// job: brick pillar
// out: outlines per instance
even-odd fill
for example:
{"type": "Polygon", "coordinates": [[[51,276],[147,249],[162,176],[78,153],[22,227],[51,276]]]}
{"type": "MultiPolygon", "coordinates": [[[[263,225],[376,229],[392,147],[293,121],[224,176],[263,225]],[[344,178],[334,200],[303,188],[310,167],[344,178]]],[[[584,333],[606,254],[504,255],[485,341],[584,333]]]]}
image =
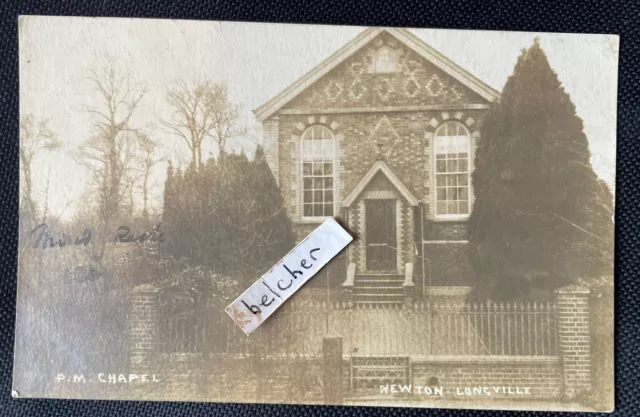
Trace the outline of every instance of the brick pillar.
{"type": "Polygon", "coordinates": [[[134,288],[130,294],[131,304],[131,308],[129,320],[130,356],[130,360],[131,372],[144,372],[148,370],[152,364],[153,357],[159,352],[160,342],[158,333],[159,321],[158,309],[159,299],[159,291],[155,286],[148,284],[144,284],[134,288]]]}
{"type": "Polygon", "coordinates": [[[575,285],[570,285],[555,291],[557,308],[556,313],[556,321],[558,340],[558,348],[562,363],[565,396],[571,398],[591,390],[591,360],[590,337],[589,308],[589,290],[575,285]]]}
{"type": "Polygon", "coordinates": [[[325,337],[323,340],[323,397],[325,404],[342,404],[343,399],[342,384],[342,338],[338,337],[325,337]]]}

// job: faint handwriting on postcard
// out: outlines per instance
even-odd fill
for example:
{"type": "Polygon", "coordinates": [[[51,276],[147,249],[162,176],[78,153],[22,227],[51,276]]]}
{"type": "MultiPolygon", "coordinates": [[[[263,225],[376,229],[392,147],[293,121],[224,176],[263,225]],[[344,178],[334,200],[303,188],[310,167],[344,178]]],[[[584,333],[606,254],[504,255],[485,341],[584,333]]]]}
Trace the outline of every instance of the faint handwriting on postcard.
{"type": "MultiPolygon", "coordinates": [[[[91,241],[93,233],[91,228],[86,228],[81,235],[75,237],[64,232],[58,235],[46,223],[42,223],[34,228],[31,232],[34,242],[33,247],[36,249],[45,249],[58,247],[61,248],[67,246],[87,246],[91,241]]],[[[165,238],[164,232],[160,230],[162,223],[161,221],[150,231],[145,231],[138,235],[132,231],[132,228],[126,225],[119,226],[114,237],[114,242],[119,243],[141,243],[148,241],[159,243],[164,242],[165,238]]]]}

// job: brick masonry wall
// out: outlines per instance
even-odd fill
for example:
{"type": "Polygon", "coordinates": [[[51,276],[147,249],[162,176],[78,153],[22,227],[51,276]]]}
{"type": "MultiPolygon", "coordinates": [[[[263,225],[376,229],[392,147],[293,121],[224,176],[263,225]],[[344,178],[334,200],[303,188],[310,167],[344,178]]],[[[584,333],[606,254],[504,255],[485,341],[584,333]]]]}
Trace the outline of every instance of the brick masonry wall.
{"type": "Polygon", "coordinates": [[[562,360],[565,385],[565,394],[570,398],[589,392],[591,388],[591,352],[589,306],[589,290],[573,285],[555,290],[557,308],[556,321],[558,336],[558,344],[562,360]]]}
{"type": "MultiPolygon", "coordinates": [[[[442,386],[448,391],[447,398],[456,398],[456,388],[485,386],[530,388],[530,395],[524,396],[516,396],[492,392],[491,400],[499,398],[529,400],[535,399],[548,400],[559,398],[561,394],[562,384],[562,370],[558,361],[532,359],[528,361],[508,360],[510,358],[501,358],[500,360],[490,361],[485,360],[479,361],[470,360],[467,364],[456,361],[425,362],[413,361],[412,365],[413,385],[429,386],[430,379],[437,378],[437,384],[442,386]]],[[[457,399],[468,400],[477,400],[479,397],[467,397],[461,396],[457,399]]]]}
{"type": "MultiPolygon", "coordinates": [[[[429,262],[425,265],[425,275],[426,285],[445,286],[467,286],[472,284],[472,270],[468,258],[468,243],[424,243],[424,256],[429,262]]],[[[420,282],[417,278],[415,282],[420,282]]]]}
{"type": "MultiPolygon", "coordinates": [[[[433,138],[437,127],[447,120],[457,120],[466,126],[471,136],[470,167],[472,171],[476,145],[480,138],[480,132],[486,109],[468,110],[469,106],[486,105],[485,100],[387,34],[383,34],[354,54],[286,105],[273,117],[264,122],[264,143],[268,162],[279,182],[288,213],[296,225],[297,240],[304,238],[316,225],[306,225],[301,212],[301,185],[300,140],[303,130],[314,124],[323,124],[333,132],[336,142],[334,216],[339,217],[343,214],[341,204],[346,196],[369,170],[381,154],[387,164],[416,198],[423,202],[425,222],[434,218],[433,138]],[[393,48],[399,58],[397,72],[381,74],[371,72],[376,50],[384,45],[393,48]],[[344,111],[344,109],[380,108],[378,112],[344,111]],[[445,110],[420,110],[419,106],[434,106],[445,110]],[[393,108],[397,111],[385,111],[393,108]]],[[[399,213],[402,218],[400,253],[413,254],[413,223],[421,219],[414,219],[411,207],[404,202],[399,213]]],[[[465,240],[466,227],[459,223],[444,222],[431,229],[434,233],[424,239],[465,240]]],[[[362,207],[357,203],[350,208],[349,223],[357,234],[364,233],[362,207]]],[[[349,262],[354,262],[362,271],[364,263],[362,242],[354,242],[349,250],[349,262]]],[[[466,254],[457,259],[464,265],[458,269],[467,269],[466,254]]],[[[402,270],[405,263],[411,261],[412,256],[404,256],[399,266],[402,270]]],[[[470,198],[473,204],[474,195],[471,189],[470,198]]],[[[445,276],[438,271],[434,271],[438,277],[445,276]]],[[[466,281],[467,277],[459,277],[458,281],[466,281]]],[[[459,285],[453,282],[445,285],[459,285]]]]}
{"type": "MultiPolygon", "coordinates": [[[[381,153],[386,163],[416,198],[425,202],[427,206],[426,218],[433,218],[432,201],[433,144],[430,138],[435,130],[432,124],[439,125],[444,120],[442,114],[452,119],[459,112],[462,119],[474,118],[474,128],[473,132],[477,132],[483,115],[482,111],[448,112],[416,111],[383,114],[340,114],[325,116],[327,126],[334,124],[333,132],[337,142],[336,172],[338,176],[337,210],[344,199],[377,160],[382,145],[381,153]]],[[[289,213],[295,221],[300,221],[299,207],[301,174],[300,155],[300,136],[309,124],[309,117],[316,121],[321,120],[323,116],[291,115],[279,115],[279,170],[281,189],[289,213]]],[[[475,142],[481,139],[472,137],[471,162],[475,155],[475,142]]]]}
{"type": "Polygon", "coordinates": [[[382,34],[370,42],[285,106],[286,109],[318,109],[348,107],[359,107],[401,105],[450,104],[465,103],[485,103],[485,100],[462,85],[450,76],[387,34],[382,34]],[[386,45],[393,48],[398,57],[397,71],[393,73],[375,73],[371,71],[376,52],[379,48],[386,45]]]}
{"type": "Polygon", "coordinates": [[[449,240],[468,240],[468,228],[466,222],[427,222],[425,225],[424,239],[428,241],[449,240]]]}
{"type": "MultiPolygon", "coordinates": [[[[411,372],[413,385],[441,385],[447,388],[483,386],[530,387],[530,397],[517,397],[524,400],[529,399],[553,400],[562,396],[569,399],[589,395],[592,386],[589,299],[589,290],[573,285],[556,290],[556,329],[558,337],[558,356],[481,356],[411,357],[411,372]]],[[[176,355],[174,359],[184,358],[187,362],[176,360],[159,360],[158,313],[159,297],[158,288],[145,284],[132,289],[129,319],[131,372],[140,374],[148,372],[152,367],[162,367],[162,373],[171,379],[169,386],[187,388],[200,385],[200,381],[210,380],[212,390],[221,390],[215,396],[233,401],[235,393],[252,388],[256,401],[275,400],[271,395],[276,395],[279,399],[286,392],[304,402],[319,402],[321,368],[317,357],[296,362],[291,358],[283,358],[283,362],[275,363],[267,358],[256,356],[235,362],[229,358],[220,362],[223,358],[210,358],[209,368],[199,372],[192,371],[199,368],[189,361],[194,355],[176,355]],[[251,381],[269,379],[269,390],[253,385],[251,381]],[[232,363],[231,372],[225,372],[221,365],[232,363]],[[248,372],[235,372],[243,365],[248,372]],[[251,372],[267,372],[259,375],[251,372]],[[238,386],[238,391],[229,386],[238,386]]],[[[334,329],[348,330],[348,326],[332,323],[334,329]]],[[[336,316],[346,321],[344,312],[336,311],[336,316]]],[[[211,391],[204,390],[193,395],[211,395],[211,391]]],[[[349,346],[344,350],[346,358],[352,351],[349,346]]],[[[310,334],[321,335],[305,325],[310,334]]],[[[510,395],[502,395],[506,398],[515,399],[510,395]]]]}
{"type": "Polygon", "coordinates": [[[147,399],[183,401],[203,401],[252,402],[271,403],[275,402],[317,404],[322,403],[322,358],[260,358],[216,357],[203,362],[201,358],[186,356],[182,359],[177,355],[163,356],[165,378],[162,385],[141,393],[147,399]]]}
{"type": "MultiPolygon", "coordinates": [[[[334,133],[337,139],[336,177],[335,216],[340,217],[341,204],[346,196],[369,170],[379,157],[379,149],[378,144],[382,144],[382,154],[386,163],[415,197],[425,203],[425,220],[433,218],[432,166],[433,144],[425,137],[433,128],[428,122],[443,117],[437,112],[407,112],[386,115],[376,114],[351,114],[333,115],[325,117],[326,123],[337,126],[334,133]],[[386,125],[387,133],[381,134],[375,130],[378,125],[386,125]]],[[[294,223],[298,223],[298,235],[300,239],[304,237],[306,232],[313,230],[313,226],[305,226],[300,212],[301,188],[300,136],[308,124],[308,116],[292,115],[281,115],[279,122],[279,182],[287,210],[294,223]]],[[[434,238],[442,237],[459,239],[466,234],[466,228],[458,222],[444,222],[438,225],[438,233],[434,238]]],[[[474,114],[476,118],[482,118],[481,113],[468,111],[464,115],[474,114]]],[[[320,120],[321,116],[313,116],[313,120],[320,120]]],[[[350,219],[350,223],[355,224],[354,220],[350,219]]]]}
{"type": "Polygon", "coordinates": [[[130,350],[130,364],[132,372],[139,373],[148,370],[159,351],[159,336],[158,332],[159,320],[158,314],[159,300],[159,291],[154,285],[144,284],[133,289],[130,298],[131,308],[129,318],[130,350]]]}

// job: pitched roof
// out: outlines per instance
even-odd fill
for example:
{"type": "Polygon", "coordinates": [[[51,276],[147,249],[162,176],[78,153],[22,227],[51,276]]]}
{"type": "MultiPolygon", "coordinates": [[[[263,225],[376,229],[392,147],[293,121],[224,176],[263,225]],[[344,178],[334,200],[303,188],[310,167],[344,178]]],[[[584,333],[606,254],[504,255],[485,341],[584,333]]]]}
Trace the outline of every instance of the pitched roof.
{"type": "Polygon", "coordinates": [[[377,160],[372,166],[368,172],[362,177],[358,183],[346,197],[343,202],[343,207],[350,207],[356,200],[359,195],[363,192],[365,188],[378,172],[382,172],[389,180],[402,196],[413,206],[417,206],[419,201],[409,190],[395,174],[383,160],[377,160]]]}
{"type": "Polygon", "coordinates": [[[277,95],[261,106],[253,110],[258,120],[263,121],[272,115],[303,91],[380,34],[385,31],[427,60],[488,101],[493,101],[499,97],[499,92],[486,84],[459,66],[406,29],[402,28],[382,28],[376,27],[365,30],[310,71],[301,77],[277,95]]]}

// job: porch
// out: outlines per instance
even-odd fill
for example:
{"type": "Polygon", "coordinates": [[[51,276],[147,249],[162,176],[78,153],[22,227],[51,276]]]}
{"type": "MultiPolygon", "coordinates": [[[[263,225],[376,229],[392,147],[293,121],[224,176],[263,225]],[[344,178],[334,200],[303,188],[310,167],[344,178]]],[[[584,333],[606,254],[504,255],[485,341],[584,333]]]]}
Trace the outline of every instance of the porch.
{"type": "Polygon", "coordinates": [[[419,300],[438,300],[442,295],[463,300],[470,288],[470,269],[468,265],[466,222],[461,220],[443,222],[435,221],[428,216],[429,204],[418,199],[403,183],[383,159],[379,159],[360,180],[343,201],[341,216],[350,231],[355,235],[356,239],[346,250],[346,264],[343,270],[347,275],[339,284],[345,300],[359,306],[374,303],[383,306],[391,307],[419,300]]]}

